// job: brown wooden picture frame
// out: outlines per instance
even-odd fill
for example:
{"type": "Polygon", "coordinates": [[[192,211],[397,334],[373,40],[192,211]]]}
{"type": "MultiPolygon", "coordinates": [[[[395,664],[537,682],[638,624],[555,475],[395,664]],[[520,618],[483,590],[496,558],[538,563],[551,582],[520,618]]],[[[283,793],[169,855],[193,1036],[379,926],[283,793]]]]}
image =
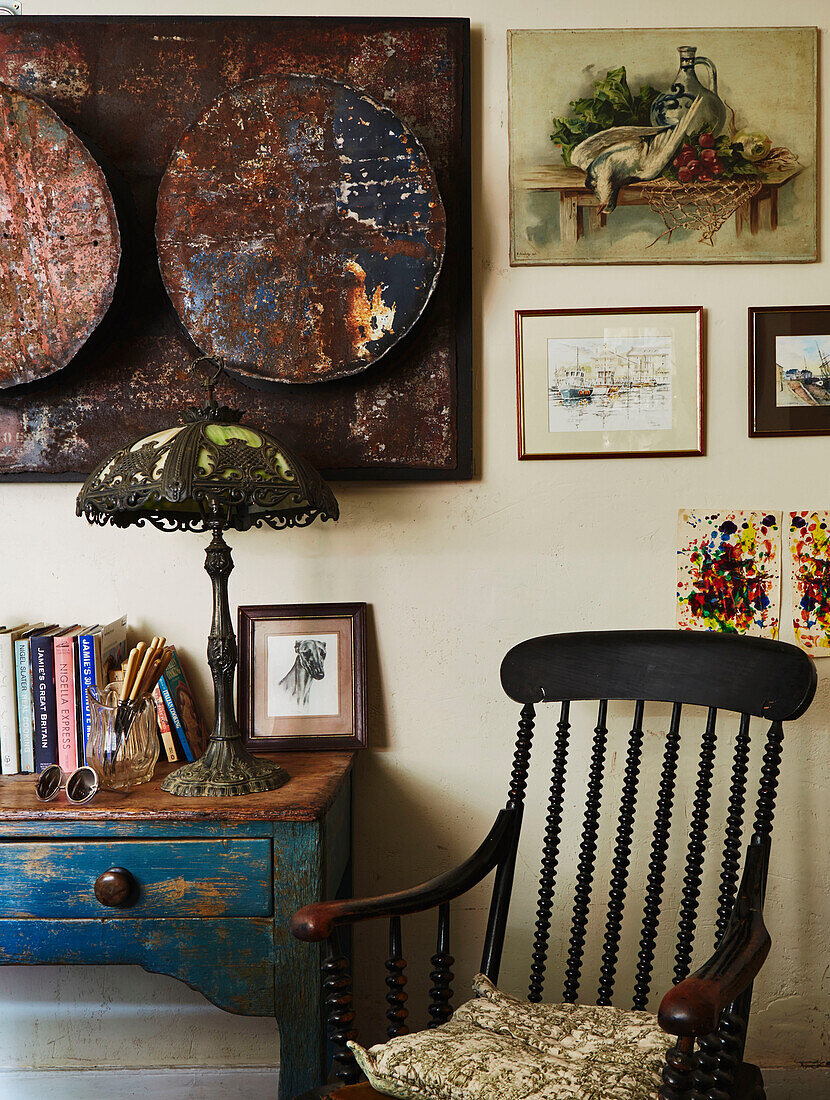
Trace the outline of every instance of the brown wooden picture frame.
{"type": "MultiPolygon", "coordinates": [[[[366,603],[332,603],[328,604],[251,605],[238,607],[239,664],[238,669],[238,720],[248,749],[264,751],[353,749],[367,746],[366,637],[366,603]],[[336,692],[325,681],[326,661],[331,669],[331,653],[336,652],[336,692]],[[326,703],[313,702],[311,696],[316,684],[325,689],[326,703]],[[338,638],[336,651],[330,648],[332,634],[338,638]],[[286,667],[289,655],[295,655],[293,668],[286,667]],[[328,641],[302,637],[314,633],[328,641]],[[336,710],[331,707],[336,693],[336,710]]],[[[315,699],[322,700],[323,693],[316,689],[315,699]]]]}
{"type": "MultiPolygon", "coordinates": [[[[515,310],[515,335],[516,351],[518,460],[597,458],[689,457],[705,455],[705,427],[704,310],[702,306],[656,307],[610,308],[515,310]],[[571,450],[551,451],[534,450],[528,445],[527,420],[526,368],[523,329],[527,318],[620,318],[628,315],[635,316],[660,315],[680,315],[692,317],[695,379],[693,386],[687,384],[688,396],[694,400],[695,408],[694,432],[688,431],[689,445],[673,448],[664,446],[578,451],[571,450]]],[[[615,433],[597,431],[589,434],[607,437],[615,433]]],[[[631,430],[626,433],[636,437],[637,431],[631,430]]],[[[576,433],[560,433],[571,436],[576,433]]]]}
{"type": "MultiPolygon", "coordinates": [[[[830,435],[830,400],[825,404],[781,405],[777,403],[778,389],[776,337],[830,337],[830,305],[800,306],[751,307],[748,311],[748,433],[750,437],[830,435]]],[[[815,397],[805,389],[803,393],[804,398],[815,397]]]]}

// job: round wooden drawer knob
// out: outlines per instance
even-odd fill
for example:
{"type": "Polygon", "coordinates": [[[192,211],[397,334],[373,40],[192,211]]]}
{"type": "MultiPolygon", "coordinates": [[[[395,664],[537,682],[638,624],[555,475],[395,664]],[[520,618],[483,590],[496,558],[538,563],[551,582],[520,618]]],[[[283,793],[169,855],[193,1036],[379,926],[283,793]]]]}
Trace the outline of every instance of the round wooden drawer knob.
{"type": "Polygon", "coordinates": [[[116,908],[126,908],[133,904],[137,896],[137,884],[132,874],[126,869],[119,867],[113,867],[99,875],[94,884],[94,893],[99,902],[104,906],[116,908]]]}

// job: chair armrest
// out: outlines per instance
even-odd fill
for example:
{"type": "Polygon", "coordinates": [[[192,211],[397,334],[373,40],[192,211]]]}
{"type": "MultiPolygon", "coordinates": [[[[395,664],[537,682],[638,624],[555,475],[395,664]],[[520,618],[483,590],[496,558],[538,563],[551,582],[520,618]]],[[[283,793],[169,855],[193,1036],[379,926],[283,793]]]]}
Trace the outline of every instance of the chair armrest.
{"type": "Polygon", "coordinates": [[[296,938],[309,942],[319,942],[328,938],[336,926],[379,917],[423,911],[449,901],[465,893],[483,879],[497,865],[512,835],[516,822],[516,815],[508,810],[502,810],[485,840],[470,858],[454,869],[410,889],[369,898],[336,900],[311,904],[297,911],[289,922],[290,931],[296,938]]]}
{"type": "Polygon", "coordinates": [[[763,919],[763,904],[769,853],[769,838],[752,840],[748,850],[744,873],[728,927],[709,960],[693,974],[673,987],[662,1000],[658,1014],[658,1021],[663,1030],[673,1035],[695,1037],[710,1034],[716,1030],[722,1012],[750,985],[761,968],[770,950],[771,940],[763,919]]]}

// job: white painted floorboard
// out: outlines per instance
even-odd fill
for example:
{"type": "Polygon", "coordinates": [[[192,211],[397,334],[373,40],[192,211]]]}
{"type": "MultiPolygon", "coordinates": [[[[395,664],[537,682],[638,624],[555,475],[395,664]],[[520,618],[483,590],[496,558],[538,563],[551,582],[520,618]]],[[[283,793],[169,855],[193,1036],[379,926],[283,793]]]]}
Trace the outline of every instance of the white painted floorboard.
{"type": "Polygon", "coordinates": [[[48,1071],[0,1070],[0,1100],[277,1100],[278,1069],[271,1067],[246,1067],[225,1069],[181,1068],[171,1069],[48,1071]]]}
{"type": "Polygon", "coordinates": [[[830,1067],[791,1069],[768,1069],[764,1071],[766,1084],[767,1100],[820,1100],[830,1100],[830,1067]]]}
{"type": "MultiPolygon", "coordinates": [[[[0,1070],[0,1100],[277,1100],[278,1070],[273,1067],[247,1067],[226,1069],[179,1068],[171,1069],[52,1071],[0,1070]]],[[[765,1071],[768,1100],[830,1100],[830,1068],[811,1069],[769,1069],[765,1071]]]]}

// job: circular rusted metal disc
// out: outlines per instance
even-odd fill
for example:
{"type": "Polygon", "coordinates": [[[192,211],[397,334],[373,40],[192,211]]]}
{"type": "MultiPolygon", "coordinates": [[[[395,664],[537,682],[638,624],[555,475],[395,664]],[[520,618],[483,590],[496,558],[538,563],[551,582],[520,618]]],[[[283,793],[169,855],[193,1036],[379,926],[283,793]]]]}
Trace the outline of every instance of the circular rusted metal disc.
{"type": "Polygon", "coordinates": [[[113,297],[121,256],[120,233],[112,199],[102,170],[80,140],[44,102],[0,82],[0,389],[43,378],[67,365],[104,317],[113,297]]]}
{"type": "Polygon", "coordinates": [[[250,378],[307,384],[359,373],[384,355],[412,328],[426,306],[438,279],[446,243],[446,214],[427,155],[415,136],[392,112],[348,85],[315,76],[288,75],[247,82],[218,98],[184,135],[162,181],[158,199],[156,233],[162,278],[179,317],[201,350],[250,378]]]}

